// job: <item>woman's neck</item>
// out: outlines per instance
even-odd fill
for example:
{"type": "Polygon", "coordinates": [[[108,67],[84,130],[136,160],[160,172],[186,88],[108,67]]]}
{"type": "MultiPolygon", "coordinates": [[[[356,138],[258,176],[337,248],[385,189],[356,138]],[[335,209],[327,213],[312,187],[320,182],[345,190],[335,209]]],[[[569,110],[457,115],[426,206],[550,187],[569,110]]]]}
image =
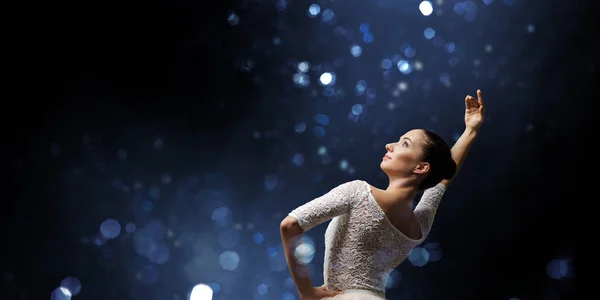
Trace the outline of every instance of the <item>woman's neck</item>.
{"type": "Polygon", "coordinates": [[[390,179],[389,185],[385,191],[389,196],[389,199],[395,203],[402,204],[400,203],[410,204],[412,207],[412,203],[418,191],[418,186],[414,179],[408,178],[397,178],[393,179],[390,179]]]}

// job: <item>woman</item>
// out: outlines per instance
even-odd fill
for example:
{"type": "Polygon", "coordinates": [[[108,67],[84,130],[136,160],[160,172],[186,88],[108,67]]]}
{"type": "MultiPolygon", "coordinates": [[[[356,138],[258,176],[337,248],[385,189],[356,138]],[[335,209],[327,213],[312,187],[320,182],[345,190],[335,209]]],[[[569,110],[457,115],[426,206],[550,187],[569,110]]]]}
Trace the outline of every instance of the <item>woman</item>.
{"type": "Polygon", "coordinates": [[[460,168],[484,120],[484,107],[481,91],[477,90],[477,99],[471,96],[465,97],[465,130],[451,150],[441,137],[429,131],[420,129],[408,131],[397,142],[386,145],[387,151],[379,167],[389,176],[389,186],[383,191],[363,181],[356,180],[339,185],[328,193],[305,204],[292,211],[281,223],[280,230],[287,262],[301,300],[329,299],[334,300],[368,300],[385,299],[385,285],[390,272],[406,258],[412,249],[424,241],[430,231],[438,206],[446,188],[460,168]],[[295,248],[303,232],[332,218],[325,234],[324,286],[313,288],[306,266],[294,257],[295,248]],[[425,191],[414,211],[412,202],[419,191],[425,191]]]}

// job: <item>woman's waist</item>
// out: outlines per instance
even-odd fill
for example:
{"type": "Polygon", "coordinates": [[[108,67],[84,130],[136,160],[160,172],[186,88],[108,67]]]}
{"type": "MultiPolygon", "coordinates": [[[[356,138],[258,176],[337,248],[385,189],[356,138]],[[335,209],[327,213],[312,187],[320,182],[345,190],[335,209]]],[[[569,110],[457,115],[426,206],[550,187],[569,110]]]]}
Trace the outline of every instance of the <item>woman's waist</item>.
{"type": "Polygon", "coordinates": [[[326,280],[326,286],[327,290],[343,291],[345,294],[350,293],[365,294],[374,296],[381,299],[385,300],[385,286],[380,286],[376,284],[369,284],[368,282],[346,281],[342,282],[337,280],[326,280]]]}
{"type": "Polygon", "coordinates": [[[372,268],[364,267],[357,269],[353,266],[352,268],[337,268],[331,265],[326,264],[324,272],[324,277],[326,284],[329,289],[344,290],[366,290],[381,295],[385,294],[387,280],[388,280],[390,271],[383,268],[379,270],[372,265],[372,268]]]}
{"type": "Polygon", "coordinates": [[[385,300],[385,293],[368,289],[360,288],[348,288],[342,290],[344,294],[362,294],[369,295],[385,300]]]}

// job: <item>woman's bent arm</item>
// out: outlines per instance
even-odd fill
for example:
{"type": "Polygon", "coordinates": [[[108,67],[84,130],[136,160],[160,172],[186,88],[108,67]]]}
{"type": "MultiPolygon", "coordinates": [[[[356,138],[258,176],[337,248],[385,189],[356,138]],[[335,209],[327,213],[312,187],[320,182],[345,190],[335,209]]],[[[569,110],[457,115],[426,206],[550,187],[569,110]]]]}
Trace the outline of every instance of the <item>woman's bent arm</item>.
{"type": "Polygon", "coordinates": [[[290,216],[288,216],[280,223],[280,232],[286,260],[289,267],[292,278],[296,285],[299,294],[302,295],[312,290],[313,286],[308,273],[308,269],[307,265],[299,263],[294,256],[295,247],[301,238],[304,231],[300,226],[297,219],[290,216]]]}

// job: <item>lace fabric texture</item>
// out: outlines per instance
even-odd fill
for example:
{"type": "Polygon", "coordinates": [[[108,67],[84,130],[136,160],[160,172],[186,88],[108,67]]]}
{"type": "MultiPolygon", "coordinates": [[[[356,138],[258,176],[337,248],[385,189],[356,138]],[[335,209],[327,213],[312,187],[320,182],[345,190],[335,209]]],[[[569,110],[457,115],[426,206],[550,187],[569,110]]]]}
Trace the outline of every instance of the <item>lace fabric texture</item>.
{"type": "Polygon", "coordinates": [[[325,238],[324,277],[326,287],[331,290],[362,289],[372,291],[384,297],[386,283],[390,272],[406,259],[412,249],[424,241],[430,231],[438,207],[446,187],[441,183],[425,191],[422,196],[414,211],[416,218],[420,224],[422,236],[419,240],[410,239],[392,225],[371,194],[371,188],[367,182],[356,180],[339,185],[324,195],[313,200],[293,210],[289,215],[297,219],[300,226],[306,231],[331,219],[326,231],[325,238]]]}
{"type": "Polygon", "coordinates": [[[327,297],[320,299],[323,300],[386,300],[385,297],[374,295],[356,291],[357,290],[351,290],[347,291],[344,291],[344,293],[333,297],[327,297]]]}

